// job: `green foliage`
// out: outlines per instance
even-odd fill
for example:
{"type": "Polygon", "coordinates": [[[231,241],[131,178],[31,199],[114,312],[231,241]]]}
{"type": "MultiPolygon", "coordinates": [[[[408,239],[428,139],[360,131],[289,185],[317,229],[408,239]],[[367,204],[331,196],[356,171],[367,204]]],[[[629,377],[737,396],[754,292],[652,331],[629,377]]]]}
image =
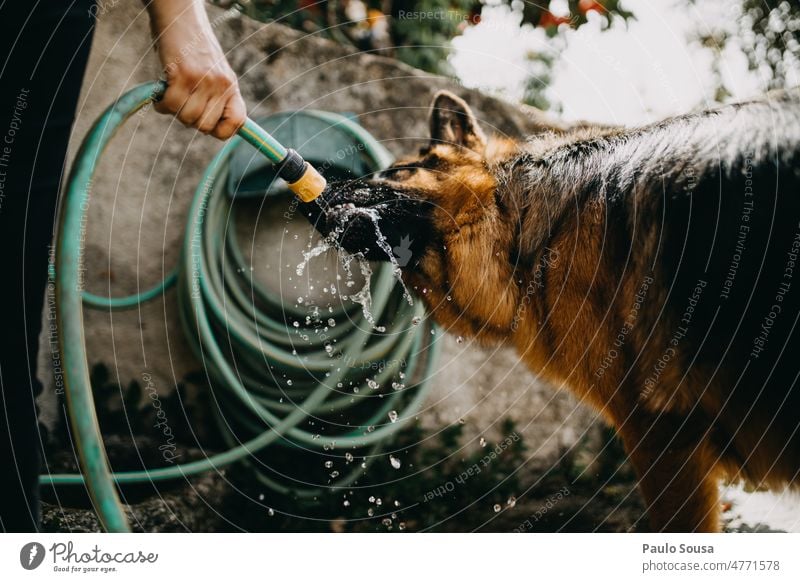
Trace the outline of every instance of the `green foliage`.
{"type": "Polygon", "coordinates": [[[393,43],[396,48],[394,57],[414,67],[434,73],[448,75],[452,73],[446,59],[449,51],[450,40],[461,33],[464,28],[471,23],[471,8],[475,3],[471,0],[423,0],[419,2],[399,1],[391,2],[391,34],[393,43]],[[419,14],[408,18],[408,14],[419,14]]]}
{"type": "MultiPolygon", "coordinates": [[[[734,41],[746,55],[750,70],[757,71],[764,89],[779,89],[795,84],[800,70],[800,0],[736,0],[732,8],[736,14],[734,28],[717,27],[696,35],[696,40],[713,54],[712,72],[715,88],[715,101],[724,102],[730,95],[721,73],[723,52],[730,41],[734,41]]],[[[698,0],[686,0],[693,5],[698,0]]]]}
{"type": "Polygon", "coordinates": [[[299,2],[292,0],[252,0],[252,1],[240,3],[244,12],[254,19],[263,21],[276,20],[287,26],[299,29],[306,28],[305,24],[309,19],[309,15],[307,11],[299,6],[299,2]]]}
{"type": "Polygon", "coordinates": [[[530,72],[525,84],[522,102],[526,104],[542,110],[549,110],[552,106],[545,93],[552,80],[552,70],[555,58],[549,53],[536,53],[527,55],[527,60],[529,64],[530,72]]]}
{"type": "Polygon", "coordinates": [[[286,0],[238,0],[242,11],[254,18],[264,21],[276,20],[298,29],[318,33],[361,50],[381,52],[428,72],[448,75],[452,73],[447,60],[451,40],[469,27],[479,23],[483,7],[505,5],[520,16],[521,26],[540,27],[552,38],[565,28],[577,28],[588,22],[588,14],[593,12],[601,16],[606,28],[616,20],[628,20],[634,15],[619,4],[621,0],[568,0],[569,14],[556,16],[549,11],[551,0],[534,1],[508,0],[367,0],[304,2],[293,2],[286,0]],[[358,3],[359,10],[352,9],[358,3]]]}
{"type": "Polygon", "coordinates": [[[738,20],[740,41],[749,61],[749,65],[752,70],[758,70],[767,75],[769,88],[778,88],[786,86],[788,72],[794,70],[796,76],[800,60],[800,0],[741,0],[741,16],[738,20]]]}
{"type": "MultiPolygon", "coordinates": [[[[452,75],[447,59],[452,39],[480,21],[483,8],[489,6],[506,6],[519,16],[520,26],[541,29],[555,42],[565,42],[564,31],[578,28],[589,21],[590,13],[600,17],[604,29],[619,21],[625,22],[635,17],[622,0],[567,0],[568,13],[551,13],[552,0],[359,0],[341,1],[238,0],[243,11],[259,20],[277,20],[299,29],[316,32],[362,50],[386,54],[417,68],[437,74],[452,75]],[[356,3],[362,6],[361,12],[350,10],[356,3]]],[[[721,57],[725,44],[734,37],[746,55],[751,69],[760,72],[765,89],[786,87],[789,78],[800,70],[800,0],[733,0],[732,7],[737,13],[735,30],[718,29],[696,36],[701,44],[713,52],[715,57],[711,73],[716,85],[715,100],[724,101],[731,95],[723,83],[721,57]]],[[[541,109],[552,108],[544,92],[551,81],[556,51],[528,55],[530,75],[525,84],[523,102],[541,109]]],[[[698,0],[684,0],[692,4],[698,0]]]]}

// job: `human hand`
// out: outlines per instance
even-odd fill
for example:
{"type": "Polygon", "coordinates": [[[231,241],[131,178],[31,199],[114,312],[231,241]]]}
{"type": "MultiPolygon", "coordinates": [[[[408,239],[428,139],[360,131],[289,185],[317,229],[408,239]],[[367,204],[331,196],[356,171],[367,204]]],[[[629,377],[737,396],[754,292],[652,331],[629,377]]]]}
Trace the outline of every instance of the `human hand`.
{"type": "Polygon", "coordinates": [[[157,41],[160,60],[165,72],[167,89],[163,96],[153,107],[161,113],[173,114],[185,125],[224,140],[234,135],[246,120],[246,107],[239,91],[237,78],[228,63],[210,25],[202,0],[152,0],[147,3],[154,35],[157,41]]]}

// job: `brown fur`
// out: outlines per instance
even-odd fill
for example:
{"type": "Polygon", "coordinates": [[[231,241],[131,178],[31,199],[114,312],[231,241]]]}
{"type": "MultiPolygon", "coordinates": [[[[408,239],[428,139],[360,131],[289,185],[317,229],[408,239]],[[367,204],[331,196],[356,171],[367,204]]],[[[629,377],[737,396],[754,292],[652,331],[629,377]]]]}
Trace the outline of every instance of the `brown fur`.
{"type": "MultiPolygon", "coordinates": [[[[783,362],[780,374],[767,373],[782,356],[773,351],[771,363],[756,358],[748,371],[740,366],[776,289],[772,282],[756,288],[758,301],[752,300],[746,278],[767,255],[767,245],[775,245],[773,273],[783,265],[785,250],[800,217],[797,188],[798,109],[796,95],[779,106],[765,102],[681,118],[638,130],[584,130],[574,133],[535,136],[527,143],[485,138],[467,104],[453,94],[441,93],[434,100],[431,119],[432,142],[417,159],[400,161],[374,183],[398,188],[404,196],[427,201],[433,237],[404,272],[438,323],[450,332],[490,343],[508,342],[532,370],[560,386],[565,386],[596,409],[615,427],[637,472],[654,530],[716,531],[720,528],[717,484],[721,478],[744,478],[760,486],[796,485],[800,459],[798,395],[793,378],[798,365],[783,362]],[[749,162],[764,191],[760,205],[773,204],[773,211],[754,215],[753,234],[759,219],[771,228],[761,249],[754,233],[752,256],[744,252],[736,283],[741,302],[715,297],[730,261],[731,240],[725,232],[737,233],[742,205],[734,193],[724,199],[733,210],[718,211],[714,191],[739,192],[741,152],[719,152],[703,132],[731,131],[715,145],[729,147],[742,132],[755,152],[749,162]],[[783,116],[785,131],[760,153],[755,125],[766,113],[783,116]],[[715,312],[726,321],[746,308],[754,314],[735,330],[717,322],[715,312]],[[764,159],[782,162],[780,178],[768,181],[775,171],[764,159]],[[767,183],[789,190],[774,201],[767,183]],[[707,249],[713,259],[704,271],[698,265],[707,249]],[[710,299],[716,299],[727,311],[715,311],[710,299]],[[720,238],[711,239],[715,215],[720,238]],[[652,154],[637,160],[643,147],[652,154]],[[689,253],[677,252],[682,240],[689,253]],[[695,308],[685,316],[695,294],[695,308]],[[789,218],[776,224],[775,214],[789,218]]],[[[796,292],[783,303],[785,328],[775,324],[772,341],[790,349],[800,344],[788,324],[800,311],[796,292]]]]}

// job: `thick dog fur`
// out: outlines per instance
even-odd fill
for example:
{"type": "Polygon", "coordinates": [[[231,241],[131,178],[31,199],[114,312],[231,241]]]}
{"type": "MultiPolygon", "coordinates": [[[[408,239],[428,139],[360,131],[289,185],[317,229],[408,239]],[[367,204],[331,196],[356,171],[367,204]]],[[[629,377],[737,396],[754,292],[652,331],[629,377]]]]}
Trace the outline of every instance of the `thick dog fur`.
{"type": "Polygon", "coordinates": [[[485,137],[467,104],[446,91],[435,96],[431,116],[431,141],[417,159],[402,161],[373,179],[336,184],[325,194],[326,212],[307,205],[311,218],[324,234],[338,229],[339,242],[350,251],[385,260],[368,219],[347,211],[346,204],[375,207],[381,227],[393,247],[404,237],[412,239],[413,260],[404,268],[404,279],[419,291],[432,316],[451,333],[512,344],[531,369],[595,407],[615,427],[638,474],[653,529],[676,531],[715,531],[719,529],[718,481],[740,479],[765,487],[797,486],[800,467],[800,330],[800,126],[800,93],[793,91],[630,129],[581,130],[532,136],[524,143],[485,137]]]}

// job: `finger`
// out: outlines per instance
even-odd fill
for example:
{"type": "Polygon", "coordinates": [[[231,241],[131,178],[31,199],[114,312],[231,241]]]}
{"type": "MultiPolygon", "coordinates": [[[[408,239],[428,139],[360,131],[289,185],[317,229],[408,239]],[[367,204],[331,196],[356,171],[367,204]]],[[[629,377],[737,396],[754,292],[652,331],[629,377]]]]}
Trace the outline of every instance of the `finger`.
{"type": "Polygon", "coordinates": [[[228,97],[224,95],[218,95],[210,98],[207,102],[204,110],[194,126],[201,132],[208,135],[219,123],[223,115],[228,97]]]}
{"type": "Polygon", "coordinates": [[[226,103],[221,119],[211,133],[213,136],[223,140],[227,139],[234,135],[244,124],[246,119],[246,106],[240,94],[237,90],[226,103]]]}
{"type": "MultiPolygon", "coordinates": [[[[166,67],[164,74],[167,82],[167,88],[161,100],[156,105],[157,112],[176,115],[184,109],[197,92],[198,84],[203,77],[202,71],[182,64],[171,64],[166,67]]],[[[191,106],[188,111],[192,112],[191,106]]]]}
{"type": "Polygon", "coordinates": [[[188,99],[177,112],[176,116],[186,127],[195,127],[207,107],[208,97],[204,94],[195,92],[190,95],[188,99]]]}
{"type": "Polygon", "coordinates": [[[159,113],[174,114],[178,112],[188,99],[191,94],[181,86],[171,86],[170,84],[161,99],[154,103],[154,107],[159,113]]]}

